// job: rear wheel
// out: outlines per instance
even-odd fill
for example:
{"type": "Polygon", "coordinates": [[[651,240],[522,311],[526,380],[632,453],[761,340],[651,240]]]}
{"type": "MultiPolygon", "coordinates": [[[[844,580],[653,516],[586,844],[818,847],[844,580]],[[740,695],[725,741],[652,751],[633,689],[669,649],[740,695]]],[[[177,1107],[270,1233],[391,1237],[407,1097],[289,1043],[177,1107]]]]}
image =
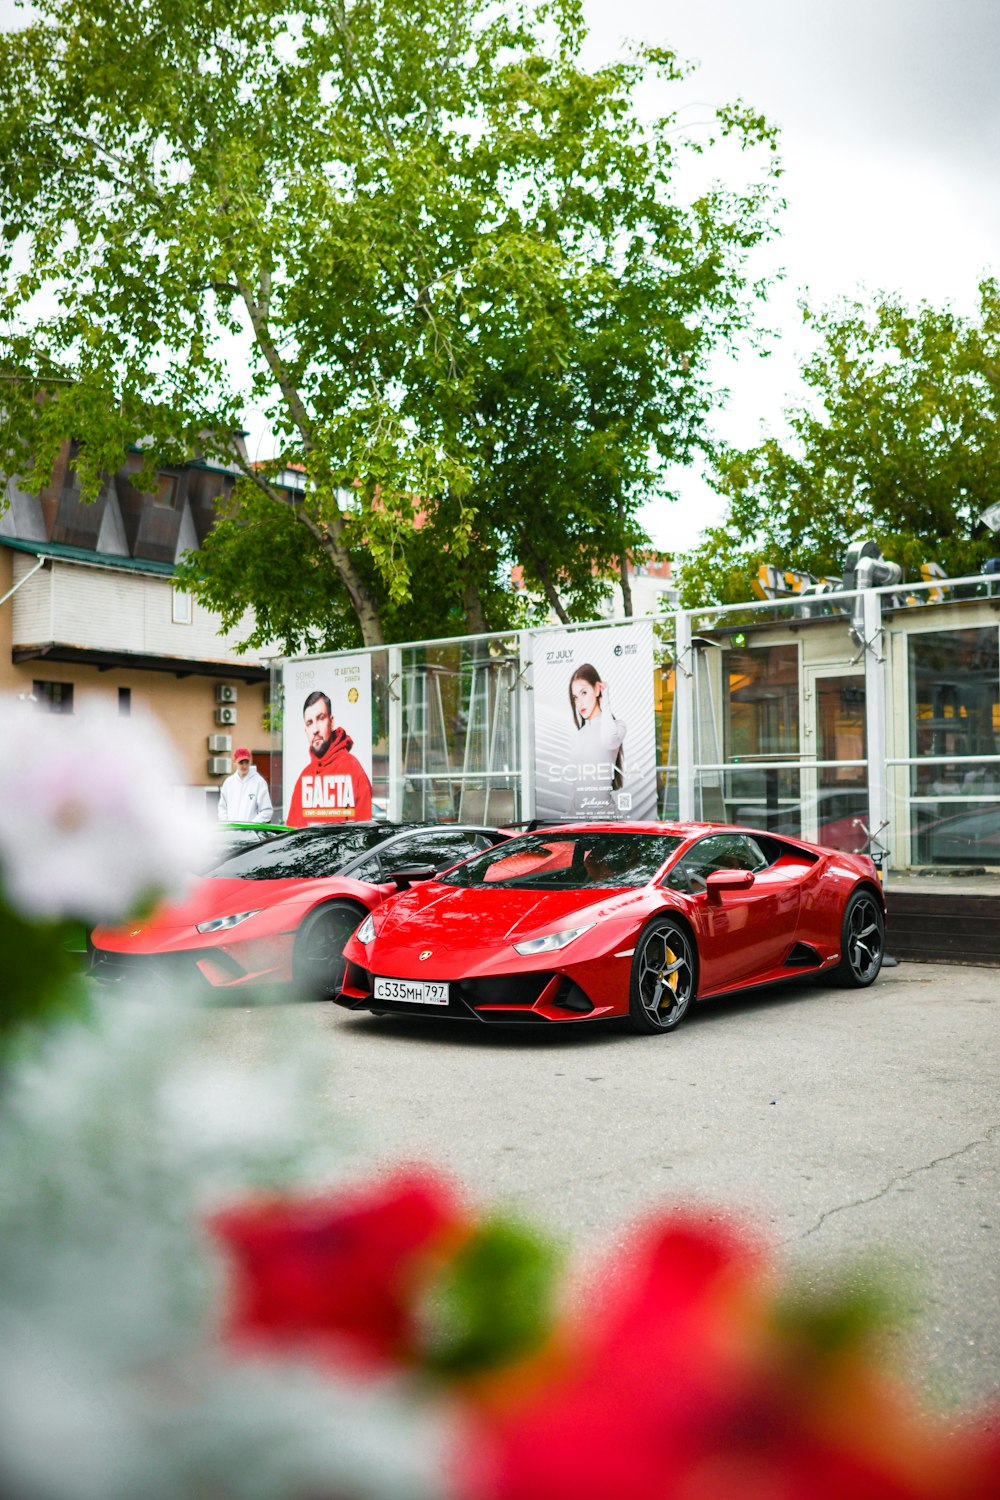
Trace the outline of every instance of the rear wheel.
{"type": "Polygon", "coordinates": [[[296,942],[294,956],[294,981],[306,998],[320,1000],[331,999],[341,990],[346,966],[342,949],[366,914],[366,910],[346,901],[330,902],[312,912],[303,924],[296,942]]]}
{"type": "Polygon", "coordinates": [[[633,958],[630,986],[629,1022],[633,1030],[647,1034],[673,1030],[684,1017],[695,997],[696,979],[696,958],[693,940],[685,927],[666,917],[654,919],[645,929],[637,942],[633,958]]]}
{"type": "Polygon", "coordinates": [[[841,944],[841,962],[832,972],[833,981],[845,987],[856,988],[866,987],[874,981],[881,969],[885,949],[884,918],[880,900],[874,892],[864,889],[854,892],[849,900],[843,917],[841,944]]]}

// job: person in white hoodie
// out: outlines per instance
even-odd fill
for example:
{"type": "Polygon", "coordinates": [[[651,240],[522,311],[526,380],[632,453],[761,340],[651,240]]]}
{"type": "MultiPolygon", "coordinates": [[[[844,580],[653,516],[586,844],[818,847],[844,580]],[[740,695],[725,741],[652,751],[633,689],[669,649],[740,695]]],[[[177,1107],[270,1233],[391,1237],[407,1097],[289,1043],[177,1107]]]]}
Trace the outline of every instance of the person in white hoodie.
{"type": "Polygon", "coordinates": [[[234,757],[237,769],[223,782],[218,805],[218,817],[220,822],[233,823],[270,823],[273,819],[273,807],[266,781],[252,765],[250,751],[244,747],[237,747],[234,757]]]}

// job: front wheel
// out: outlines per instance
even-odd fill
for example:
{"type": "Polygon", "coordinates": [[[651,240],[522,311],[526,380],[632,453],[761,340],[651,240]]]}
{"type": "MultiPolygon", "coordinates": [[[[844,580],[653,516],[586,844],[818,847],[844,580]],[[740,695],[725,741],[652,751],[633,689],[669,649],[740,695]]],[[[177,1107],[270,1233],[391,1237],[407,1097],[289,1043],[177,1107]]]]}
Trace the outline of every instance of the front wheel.
{"type": "Polygon", "coordinates": [[[349,938],[366,915],[366,911],[350,902],[341,901],[329,903],[312,912],[303,924],[295,944],[294,967],[295,982],[306,998],[319,1000],[332,999],[342,987],[346,964],[342,951],[349,938]]]}
{"type": "Polygon", "coordinates": [[[884,918],[880,901],[874,892],[863,889],[854,893],[848,901],[843,920],[841,942],[841,962],[832,972],[832,977],[836,983],[849,988],[861,988],[871,985],[879,973],[883,962],[885,945],[884,918]]]}
{"type": "Polygon", "coordinates": [[[680,1023],[695,997],[696,981],[696,959],[693,941],[685,927],[670,918],[656,918],[648,925],[639,938],[634,952],[630,984],[629,1023],[633,1030],[644,1034],[671,1031],[680,1023]]]}

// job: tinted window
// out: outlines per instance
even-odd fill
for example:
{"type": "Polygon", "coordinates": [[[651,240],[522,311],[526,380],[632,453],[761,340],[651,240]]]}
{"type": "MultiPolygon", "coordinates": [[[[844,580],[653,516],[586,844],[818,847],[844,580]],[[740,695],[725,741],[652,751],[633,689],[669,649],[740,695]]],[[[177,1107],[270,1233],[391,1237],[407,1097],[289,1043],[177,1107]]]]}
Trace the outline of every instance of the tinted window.
{"type": "Polygon", "coordinates": [[[387,879],[392,872],[410,866],[444,869],[492,845],[493,840],[483,833],[438,829],[425,829],[390,839],[375,855],[350,868],[346,873],[357,879],[379,882],[387,879]]]}
{"type": "Polygon", "coordinates": [[[348,863],[384,842],[392,831],[383,825],[357,824],[331,830],[301,829],[230,858],[212,871],[213,876],[224,878],[264,879],[317,878],[338,874],[348,863]]]}
{"type": "Polygon", "coordinates": [[[501,888],[582,890],[589,888],[628,888],[641,886],[652,881],[681,840],[673,835],[578,831],[525,835],[498,846],[463,865],[442,879],[446,884],[466,886],[493,886],[501,888]]]}
{"type": "Polygon", "coordinates": [[[254,849],[274,838],[275,834],[262,830],[225,828],[211,831],[211,851],[203,866],[203,871],[213,871],[218,866],[245,851],[254,849]]]}
{"type": "Polygon", "coordinates": [[[441,830],[427,830],[419,833],[406,835],[391,841],[379,854],[383,867],[395,868],[400,864],[422,864],[439,868],[455,863],[486,847],[490,841],[468,833],[448,832],[441,830]]]}
{"type": "Polygon", "coordinates": [[[746,834],[716,834],[702,839],[688,852],[668,874],[665,883],[676,890],[703,889],[708,874],[714,871],[728,869],[756,871],[765,867],[769,862],[757,841],[746,834]]]}

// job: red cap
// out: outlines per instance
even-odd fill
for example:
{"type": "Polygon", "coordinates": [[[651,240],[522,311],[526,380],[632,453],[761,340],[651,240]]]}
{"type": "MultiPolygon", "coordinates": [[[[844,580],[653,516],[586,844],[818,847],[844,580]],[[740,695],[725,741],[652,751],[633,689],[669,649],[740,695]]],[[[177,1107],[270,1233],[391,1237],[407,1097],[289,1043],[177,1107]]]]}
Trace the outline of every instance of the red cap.
{"type": "Polygon", "coordinates": [[[238,762],[243,759],[251,760],[251,753],[249,749],[244,747],[238,747],[234,752],[234,761],[238,762]]]}

